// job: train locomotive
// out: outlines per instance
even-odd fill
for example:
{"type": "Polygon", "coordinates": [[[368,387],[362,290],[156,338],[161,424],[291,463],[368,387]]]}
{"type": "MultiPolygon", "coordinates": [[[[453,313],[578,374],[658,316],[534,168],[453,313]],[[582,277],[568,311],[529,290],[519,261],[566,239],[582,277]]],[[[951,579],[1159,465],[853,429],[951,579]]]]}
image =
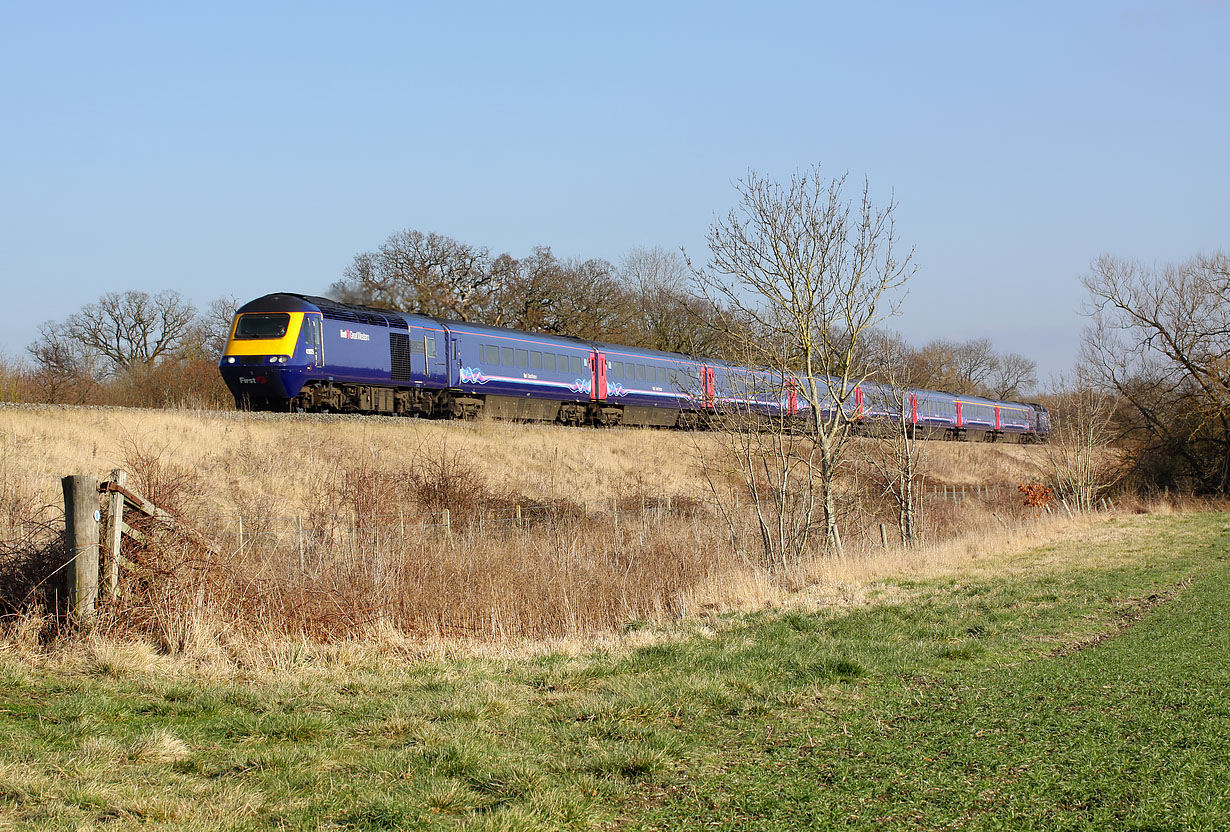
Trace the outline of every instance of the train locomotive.
{"type": "MultiPolygon", "coordinates": [[[[811,410],[800,378],[699,357],[390,311],[300,294],[276,293],[251,301],[237,310],[219,369],[239,409],[380,414],[465,419],[486,413],[498,418],[580,425],[700,428],[712,425],[714,414],[735,411],[806,420],[811,410]]],[[[905,418],[919,437],[1028,443],[1045,441],[1050,431],[1049,413],[1043,406],[917,389],[896,393],[885,386],[864,382],[841,404],[858,427],[869,428],[905,418]]],[[[824,411],[839,405],[821,401],[824,411]]]]}

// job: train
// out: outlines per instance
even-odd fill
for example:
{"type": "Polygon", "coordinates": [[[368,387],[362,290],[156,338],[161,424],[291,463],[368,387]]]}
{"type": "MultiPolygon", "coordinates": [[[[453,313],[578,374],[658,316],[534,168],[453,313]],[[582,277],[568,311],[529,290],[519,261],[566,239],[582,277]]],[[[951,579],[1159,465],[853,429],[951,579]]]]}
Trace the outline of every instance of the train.
{"type": "MultiPolygon", "coordinates": [[[[717,425],[721,414],[742,413],[801,423],[813,416],[803,377],[714,359],[393,311],[302,294],[274,293],[253,300],[237,310],[218,369],[240,410],[355,413],[469,419],[485,414],[498,418],[574,425],[627,426],[698,429],[717,425]]],[[[842,406],[857,430],[906,422],[914,436],[963,441],[1037,443],[1046,441],[1051,429],[1049,411],[1040,404],[997,400],[922,389],[897,390],[869,381],[855,386],[845,402],[835,403],[822,396],[817,405],[825,415],[842,406]]]]}

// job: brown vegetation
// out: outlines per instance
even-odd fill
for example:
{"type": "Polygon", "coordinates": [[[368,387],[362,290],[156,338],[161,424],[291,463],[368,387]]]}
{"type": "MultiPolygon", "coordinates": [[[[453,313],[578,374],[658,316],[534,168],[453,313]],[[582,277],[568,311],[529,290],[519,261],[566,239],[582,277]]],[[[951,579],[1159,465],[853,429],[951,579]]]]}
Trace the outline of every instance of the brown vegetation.
{"type": "MultiPolygon", "coordinates": [[[[1042,470],[1037,448],[935,444],[930,483],[1002,485],[990,498],[926,502],[919,520],[919,554],[881,548],[877,524],[893,521],[895,507],[875,488],[869,473],[853,471],[843,493],[849,552],[845,558],[808,559],[784,568],[767,568],[758,558],[755,526],[740,524],[734,541],[716,517],[700,467],[678,432],[642,430],[599,431],[485,422],[453,424],[379,418],[305,417],[44,407],[0,409],[7,510],[0,599],[8,616],[55,608],[59,476],[80,471],[103,477],[113,466],[128,469],[131,485],[217,545],[215,553],[152,520],[133,521],[147,538],[125,552],[134,565],[121,571],[122,599],[102,606],[103,630],[155,640],[165,650],[260,636],[333,640],[386,631],[412,638],[564,637],[617,631],[635,621],[670,621],[708,611],[761,605],[820,579],[841,581],[844,574],[865,574],[869,563],[929,563],[964,534],[979,540],[1032,522],[1013,484],[1042,470]]],[[[719,436],[696,434],[700,450],[714,450],[719,436]]]]}

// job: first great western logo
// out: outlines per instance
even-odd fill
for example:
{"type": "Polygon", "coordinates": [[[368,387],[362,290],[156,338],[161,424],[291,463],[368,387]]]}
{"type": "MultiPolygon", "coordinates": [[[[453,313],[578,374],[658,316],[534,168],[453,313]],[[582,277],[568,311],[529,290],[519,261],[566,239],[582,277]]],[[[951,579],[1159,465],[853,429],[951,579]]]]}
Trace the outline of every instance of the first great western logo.
{"type": "Polygon", "coordinates": [[[347,340],[368,341],[372,340],[370,334],[363,332],[351,330],[343,327],[340,331],[340,337],[347,340]]]}

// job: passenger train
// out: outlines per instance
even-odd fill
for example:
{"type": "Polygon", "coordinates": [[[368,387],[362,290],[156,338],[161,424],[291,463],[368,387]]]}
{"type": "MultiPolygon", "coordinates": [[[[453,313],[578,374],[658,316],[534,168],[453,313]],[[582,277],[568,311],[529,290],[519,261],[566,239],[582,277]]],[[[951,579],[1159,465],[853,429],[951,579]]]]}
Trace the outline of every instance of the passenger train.
{"type": "MultiPolygon", "coordinates": [[[[704,358],[378,309],[300,294],[276,293],[251,301],[237,310],[219,369],[239,408],[254,410],[362,413],[472,419],[484,412],[499,418],[581,425],[701,428],[711,425],[715,414],[736,411],[805,420],[811,413],[801,378],[704,358]]],[[[868,382],[858,385],[843,406],[855,425],[867,428],[905,418],[916,435],[931,438],[1031,443],[1045,441],[1050,431],[1049,413],[1043,406],[917,389],[905,391],[904,401],[884,386],[868,382]]],[[[822,401],[823,411],[836,406],[822,401]]]]}

